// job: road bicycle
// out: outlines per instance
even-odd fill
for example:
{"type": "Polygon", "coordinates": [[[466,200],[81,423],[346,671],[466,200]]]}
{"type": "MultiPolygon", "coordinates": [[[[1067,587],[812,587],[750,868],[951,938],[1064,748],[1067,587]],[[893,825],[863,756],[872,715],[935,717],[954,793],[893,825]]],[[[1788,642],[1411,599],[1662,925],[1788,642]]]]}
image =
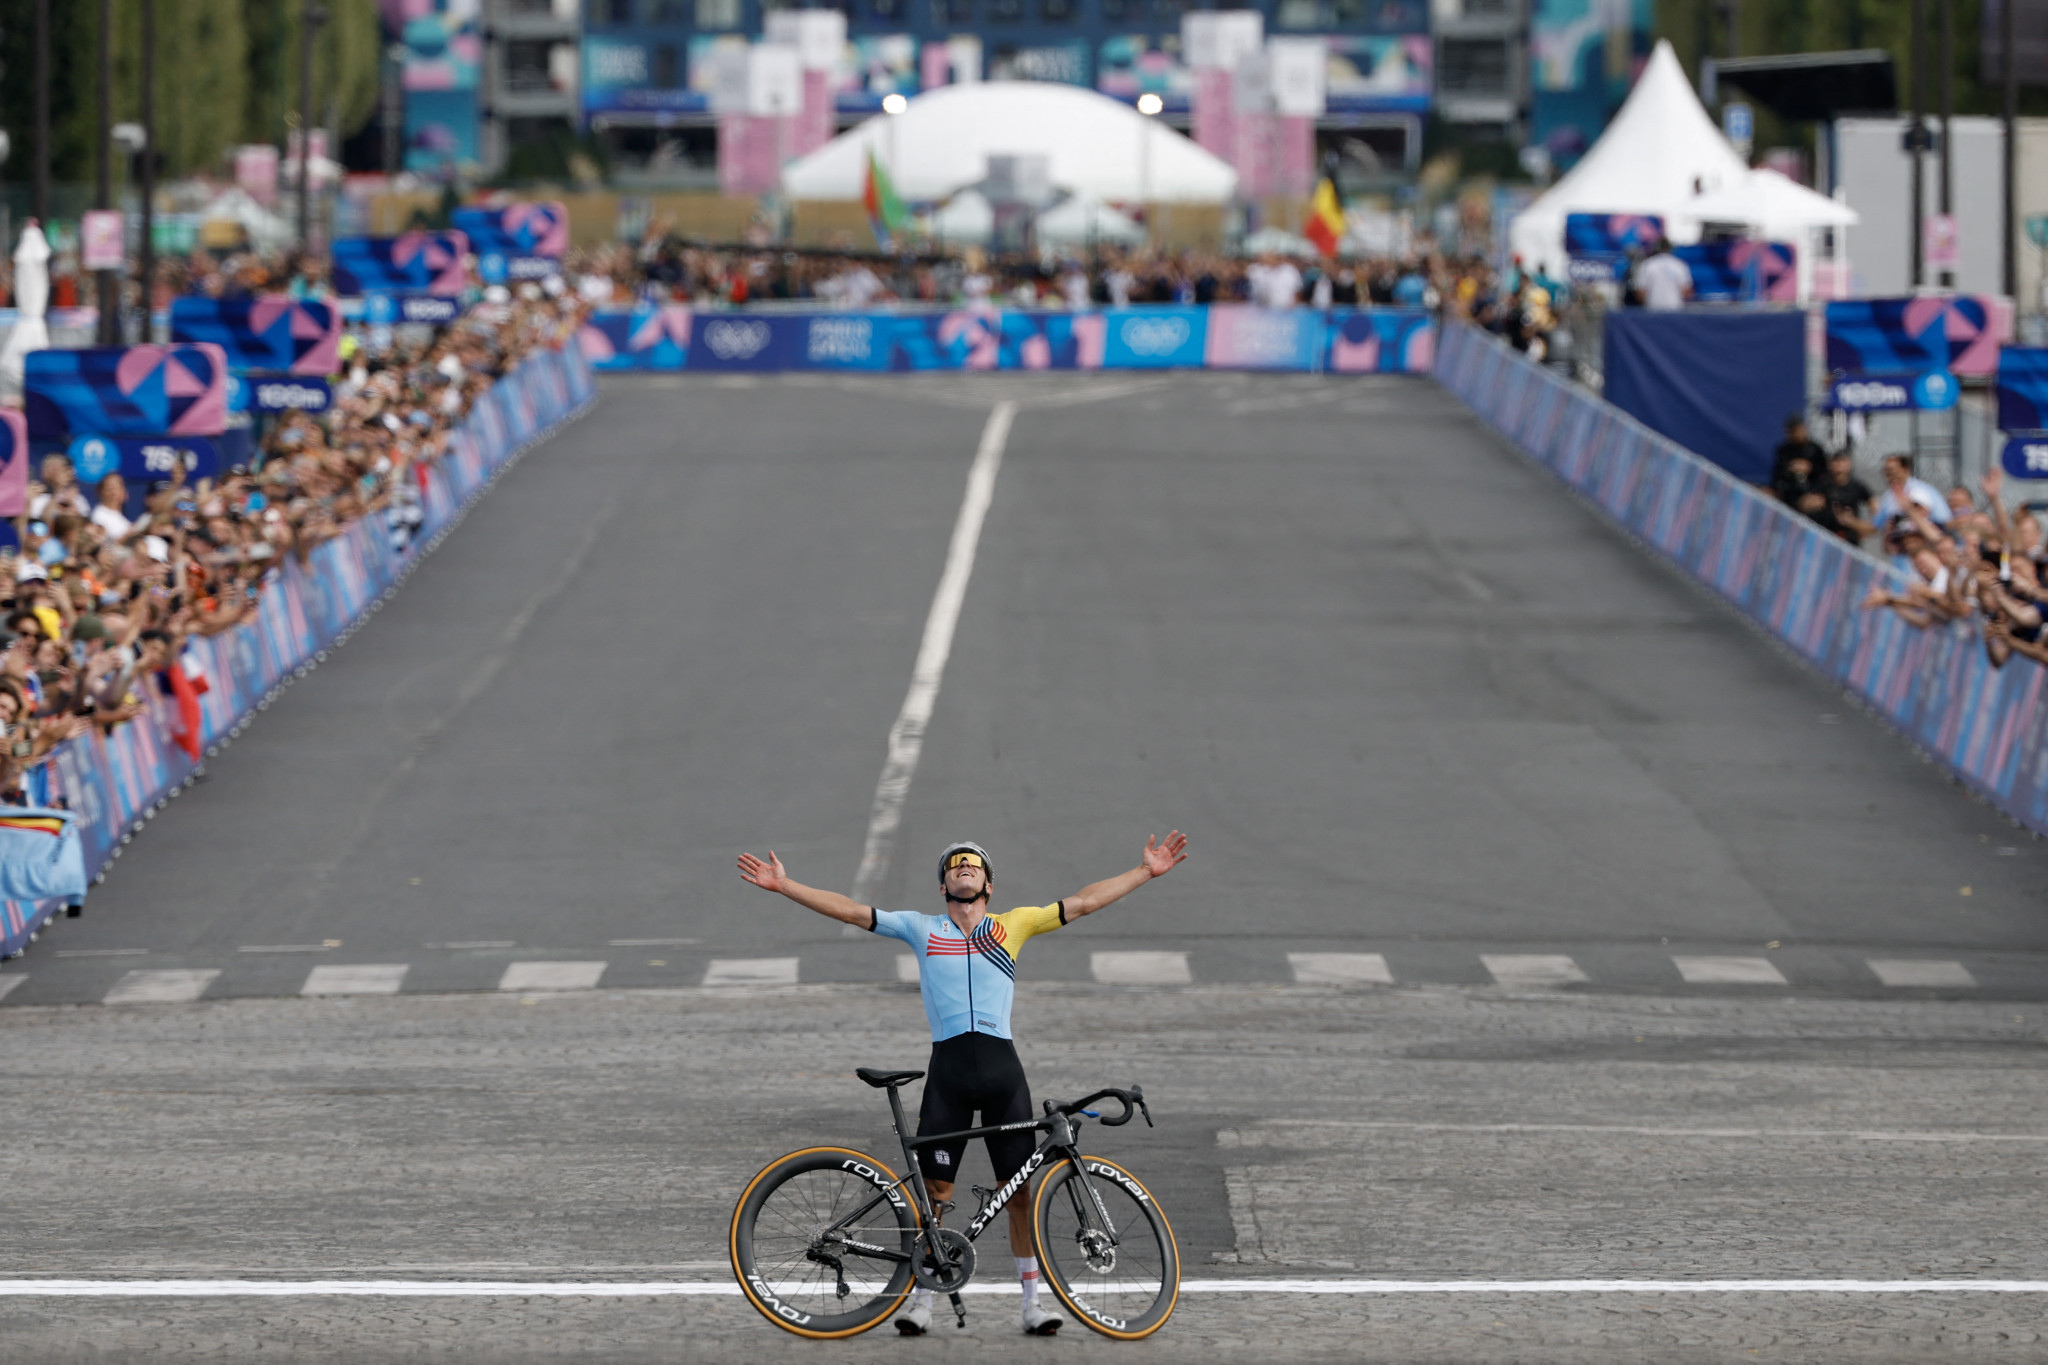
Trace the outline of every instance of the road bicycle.
{"type": "Polygon", "coordinates": [[[747,1300],[774,1324],[805,1338],[833,1339],[853,1336],[885,1322],[916,1286],[948,1295],[959,1327],[967,1315],[959,1293],[975,1274],[975,1241],[1043,1167],[1046,1172],[1030,1199],[1032,1233],[1045,1284],[1074,1316],[1094,1330],[1118,1339],[1139,1340],[1158,1330],[1176,1306],[1180,1281],[1179,1253],[1170,1225],[1149,1190],[1118,1163],[1079,1152],[1079,1132],[1086,1117],[1113,1128],[1140,1114],[1153,1126],[1141,1087],[1106,1088],[1070,1103],[1043,1102],[1043,1118],[912,1138],[898,1090],[925,1073],[859,1068],[856,1075],[869,1086],[886,1090],[908,1177],[898,1177],[882,1160],[847,1147],[821,1146],[794,1151],[767,1166],[749,1182],[735,1209],[729,1238],[732,1266],[747,1300]],[[1045,1133],[1025,1165],[998,1189],[973,1188],[980,1205],[964,1231],[943,1227],[920,1171],[915,1151],[942,1143],[1028,1129],[1045,1133]],[[1088,1106],[1113,1098],[1123,1112],[1109,1118],[1088,1106]]]}

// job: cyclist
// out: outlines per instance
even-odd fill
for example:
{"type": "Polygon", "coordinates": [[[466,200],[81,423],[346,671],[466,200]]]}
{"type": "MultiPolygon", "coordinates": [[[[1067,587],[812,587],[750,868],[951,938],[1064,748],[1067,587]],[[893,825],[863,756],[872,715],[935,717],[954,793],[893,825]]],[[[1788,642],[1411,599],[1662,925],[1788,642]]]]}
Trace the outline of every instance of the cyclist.
{"type": "MultiPolygon", "coordinates": [[[[1186,839],[1177,829],[1160,842],[1148,837],[1139,865],[1051,904],[991,914],[992,867],[986,850],[971,842],[952,843],[941,855],[937,873],[947,909],[942,916],[882,910],[793,881],[772,849],[766,862],[745,853],[737,861],[742,878],[828,917],[906,942],[918,953],[922,997],[934,1040],[920,1107],[918,1135],[972,1128],[977,1109],[983,1127],[1033,1118],[1029,1088],[1012,1040],[1010,1021],[1016,963],[1024,942],[1107,906],[1186,859],[1186,839]]],[[[1054,1335],[1062,1321],[1035,1301],[1040,1271],[1032,1247],[1028,1199],[1017,1198],[1009,1205],[1010,1239],[1023,1293],[1022,1326],[1031,1335],[1054,1335]]],[[[932,1198],[942,1211],[952,1192],[965,1141],[919,1150],[919,1162],[932,1198]]],[[[1021,1170],[1034,1148],[1030,1132],[989,1135],[985,1141],[999,1187],[1021,1170]]],[[[905,1336],[925,1333],[931,1321],[931,1293],[918,1288],[896,1325],[905,1336]]]]}

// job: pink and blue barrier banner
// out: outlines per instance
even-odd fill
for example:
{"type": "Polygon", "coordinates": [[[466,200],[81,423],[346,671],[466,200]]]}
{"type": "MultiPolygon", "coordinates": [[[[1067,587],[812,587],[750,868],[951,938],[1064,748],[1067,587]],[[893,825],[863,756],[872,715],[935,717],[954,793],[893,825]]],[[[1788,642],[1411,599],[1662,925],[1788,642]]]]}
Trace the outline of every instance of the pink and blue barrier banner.
{"type": "Polygon", "coordinates": [[[469,248],[476,256],[479,276],[487,284],[546,277],[559,272],[559,260],[569,246],[569,218],[566,206],[559,202],[516,204],[500,208],[457,209],[451,216],[451,226],[467,236],[469,248]]]}
{"type": "Polygon", "coordinates": [[[228,359],[220,345],[201,343],[34,351],[24,358],[24,410],[32,440],[67,440],[75,435],[219,435],[227,415],[228,359]]]}
{"type": "Polygon", "coordinates": [[[394,237],[336,238],[331,249],[333,281],[338,293],[350,296],[377,294],[425,294],[452,297],[462,294],[465,284],[464,258],[469,249],[466,236],[460,231],[433,232],[413,231],[394,237]]]}
{"type": "MultiPolygon", "coordinates": [[[[96,729],[61,746],[23,781],[34,806],[66,808],[76,816],[87,875],[104,872],[143,816],[189,778],[211,746],[324,649],[395,582],[411,551],[396,549],[384,517],[373,514],[313,550],[305,566],[290,558],[262,581],[258,619],[221,635],[188,639],[179,663],[199,693],[196,731],[190,729],[178,703],[160,684],[144,688],[145,714],[105,735],[96,729]]],[[[490,389],[450,438],[447,454],[426,472],[423,498],[424,522],[408,543],[419,546],[449,522],[510,457],[591,401],[596,393],[591,367],[573,345],[562,352],[537,351],[490,389]]],[[[0,901],[0,957],[16,955],[63,900],[32,902],[0,901]]]]}
{"type": "Polygon", "coordinates": [[[1437,324],[1431,313],[1405,308],[1270,310],[1241,305],[1140,307],[1082,312],[974,308],[928,312],[696,312],[685,306],[667,305],[594,315],[580,334],[584,354],[598,370],[787,371],[1099,370],[1192,368],[1428,374],[1434,359],[1437,324]]]}
{"type": "Polygon", "coordinates": [[[2037,833],[2048,833],[2048,670],[2017,658],[2002,669],[1991,667],[1978,632],[1966,623],[1919,631],[1891,612],[1863,610],[1860,603],[1874,585],[1903,591],[1905,576],[1818,526],[1476,328],[1457,324],[1446,331],[1435,372],[1439,380],[1496,430],[1642,541],[1789,645],[1814,667],[1854,692],[1969,786],[2037,833]]]}
{"type": "Polygon", "coordinates": [[[170,315],[172,341],[219,344],[233,370],[327,376],[339,368],[340,317],[336,309],[323,301],[296,301],[283,294],[232,299],[186,296],[173,299],[170,315]]]}

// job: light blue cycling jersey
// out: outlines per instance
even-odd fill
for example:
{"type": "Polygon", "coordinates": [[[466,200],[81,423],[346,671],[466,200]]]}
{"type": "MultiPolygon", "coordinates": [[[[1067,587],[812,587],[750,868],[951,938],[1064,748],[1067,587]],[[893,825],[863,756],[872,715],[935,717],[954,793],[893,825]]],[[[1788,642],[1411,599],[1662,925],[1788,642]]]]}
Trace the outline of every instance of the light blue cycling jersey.
{"type": "Polygon", "coordinates": [[[1020,908],[984,916],[971,935],[963,936],[948,916],[873,909],[873,932],[908,943],[918,955],[921,993],[935,1043],[970,1031],[1010,1039],[1016,963],[1023,944],[1033,936],[1054,931],[1066,923],[1063,901],[1048,906],[1020,908]]]}

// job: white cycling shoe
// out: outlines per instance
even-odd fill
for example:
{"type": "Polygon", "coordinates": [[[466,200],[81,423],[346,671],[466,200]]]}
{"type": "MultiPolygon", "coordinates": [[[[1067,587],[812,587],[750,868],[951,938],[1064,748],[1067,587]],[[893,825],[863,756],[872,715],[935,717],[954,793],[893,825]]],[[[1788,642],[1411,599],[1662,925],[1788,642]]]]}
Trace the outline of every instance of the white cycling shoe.
{"type": "Polygon", "coordinates": [[[927,1334],[931,1323],[932,1313],[930,1300],[913,1299],[911,1305],[894,1320],[899,1333],[906,1336],[927,1334]]]}
{"type": "Polygon", "coordinates": [[[1024,1333],[1039,1336],[1054,1336],[1062,1324],[1063,1319],[1041,1307],[1035,1301],[1024,1306],[1022,1310],[1022,1325],[1024,1333]]]}

